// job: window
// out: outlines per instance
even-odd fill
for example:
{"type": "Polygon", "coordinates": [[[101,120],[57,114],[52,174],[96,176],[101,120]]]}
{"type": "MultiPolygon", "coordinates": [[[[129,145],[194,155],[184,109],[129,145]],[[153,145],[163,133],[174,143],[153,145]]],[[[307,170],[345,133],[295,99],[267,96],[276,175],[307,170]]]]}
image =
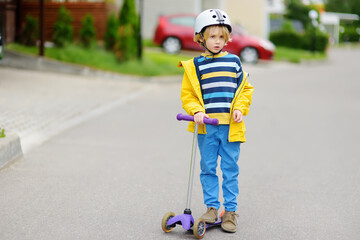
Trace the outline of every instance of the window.
{"type": "Polygon", "coordinates": [[[195,22],[195,18],[193,17],[174,17],[170,19],[170,21],[172,24],[185,26],[192,27],[193,27],[195,22]]]}

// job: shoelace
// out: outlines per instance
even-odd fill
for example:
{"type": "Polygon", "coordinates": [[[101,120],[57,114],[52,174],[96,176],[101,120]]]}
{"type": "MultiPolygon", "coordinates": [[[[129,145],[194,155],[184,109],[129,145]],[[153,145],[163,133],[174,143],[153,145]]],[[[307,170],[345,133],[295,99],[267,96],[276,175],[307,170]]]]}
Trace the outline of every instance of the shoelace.
{"type": "Polygon", "coordinates": [[[233,212],[229,212],[229,213],[225,215],[224,213],[223,219],[224,223],[226,221],[234,222],[232,223],[236,224],[234,223],[235,217],[239,217],[239,215],[237,213],[233,212]]]}
{"type": "Polygon", "coordinates": [[[238,217],[240,216],[236,213],[234,212],[230,214],[234,215],[232,216],[238,217]]]}

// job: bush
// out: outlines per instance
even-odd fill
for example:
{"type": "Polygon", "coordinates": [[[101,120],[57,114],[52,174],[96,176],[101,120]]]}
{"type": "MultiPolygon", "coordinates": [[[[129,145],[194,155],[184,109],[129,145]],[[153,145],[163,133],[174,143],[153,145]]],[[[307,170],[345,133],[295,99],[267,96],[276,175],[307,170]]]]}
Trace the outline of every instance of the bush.
{"type": "Polygon", "coordinates": [[[137,57],[138,49],[139,43],[138,45],[139,37],[139,20],[138,16],[136,12],[135,4],[134,0],[124,0],[119,16],[119,22],[118,35],[115,46],[115,53],[119,61],[126,61],[138,58],[137,57]]]}
{"type": "Polygon", "coordinates": [[[322,32],[318,29],[315,29],[311,26],[307,28],[305,34],[298,33],[290,27],[288,23],[284,24],[284,25],[282,30],[270,33],[270,40],[277,46],[289,47],[289,48],[309,50],[313,50],[321,52],[325,51],[328,45],[328,35],[322,32]],[[314,50],[313,41],[314,31],[315,30],[315,48],[314,50]]]}
{"type": "Polygon", "coordinates": [[[300,34],[296,32],[292,32],[281,30],[280,31],[272,32],[270,35],[270,41],[274,43],[277,46],[281,46],[298,49],[302,49],[304,45],[304,43],[303,36],[300,34]]]}
{"type": "Polygon", "coordinates": [[[316,43],[315,50],[319,52],[325,52],[326,48],[327,49],[329,42],[329,38],[328,34],[325,33],[318,30],[316,32],[316,43]]]}
{"type": "Polygon", "coordinates": [[[73,28],[71,24],[72,22],[72,18],[70,12],[63,6],[62,5],[59,9],[57,19],[54,26],[53,40],[56,46],[61,47],[62,47],[72,42],[73,38],[73,28]]]}
{"type": "Polygon", "coordinates": [[[115,46],[114,45],[115,54],[118,60],[122,62],[136,59],[137,55],[137,41],[134,27],[130,24],[126,24],[128,25],[120,26],[118,29],[118,35],[115,46]]]}
{"type": "Polygon", "coordinates": [[[316,35],[316,51],[322,52],[326,52],[325,51],[327,48],[329,44],[329,37],[326,33],[318,32],[320,33],[316,35]]]}
{"type": "Polygon", "coordinates": [[[81,28],[79,32],[80,38],[81,43],[86,47],[90,47],[92,43],[96,40],[96,34],[94,24],[94,20],[92,16],[93,15],[87,14],[86,15],[82,20],[82,24],[81,28]]]}
{"type": "Polygon", "coordinates": [[[25,26],[21,34],[20,39],[19,39],[21,44],[28,46],[35,46],[39,36],[38,20],[30,15],[26,15],[25,26]]]}
{"type": "Polygon", "coordinates": [[[296,31],[291,21],[288,20],[283,23],[282,28],[281,30],[275,31],[271,33],[270,34],[270,41],[274,43],[277,46],[282,46],[292,48],[299,49],[303,48],[304,44],[304,42],[303,35],[296,31]]]}
{"type": "Polygon", "coordinates": [[[118,23],[115,17],[114,13],[111,13],[107,20],[106,31],[104,36],[105,48],[108,50],[113,50],[116,43],[117,34],[118,28],[118,23]]]}
{"type": "Polygon", "coordinates": [[[354,26],[344,26],[344,30],[340,35],[340,41],[343,42],[359,42],[360,38],[360,36],[357,31],[356,29],[360,27],[354,26]]]}
{"type": "Polygon", "coordinates": [[[329,42],[329,35],[321,31],[317,28],[310,27],[308,28],[307,29],[305,35],[304,47],[302,48],[305,50],[309,50],[314,51],[323,52],[325,51],[327,47],[329,42]],[[315,46],[313,46],[313,41],[315,42],[315,46]],[[315,40],[314,37],[314,35],[315,36],[315,40]]]}

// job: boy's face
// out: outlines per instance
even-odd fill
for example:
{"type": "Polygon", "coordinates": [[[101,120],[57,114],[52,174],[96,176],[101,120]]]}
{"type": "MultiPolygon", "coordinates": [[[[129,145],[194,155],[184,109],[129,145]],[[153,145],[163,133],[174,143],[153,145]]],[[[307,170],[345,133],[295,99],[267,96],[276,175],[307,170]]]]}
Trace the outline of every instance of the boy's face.
{"type": "MultiPolygon", "coordinates": [[[[215,53],[219,52],[225,45],[226,43],[224,33],[222,28],[215,26],[211,26],[213,27],[209,27],[209,33],[206,39],[206,45],[209,50],[215,53]]],[[[206,51],[207,54],[210,54],[210,52],[206,51]]]]}

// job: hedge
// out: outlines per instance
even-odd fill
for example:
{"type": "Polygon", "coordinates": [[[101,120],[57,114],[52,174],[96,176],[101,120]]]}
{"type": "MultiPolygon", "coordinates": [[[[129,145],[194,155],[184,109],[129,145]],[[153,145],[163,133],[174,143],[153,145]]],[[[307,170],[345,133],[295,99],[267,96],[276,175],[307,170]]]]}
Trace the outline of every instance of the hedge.
{"type": "MultiPolygon", "coordinates": [[[[305,32],[305,34],[301,34],[297,32],[283,30],[277,31],[270,33],[270,40],[277,46],[281,46],[298,49],[311,50],[313,49],[312,43],[313,31],[310,29],[305,32]]],[[[315,45],[315,50],[320,52],[324,52],[326,49],[328,45],[328,35],[318,30],[316,30],[315,37],[316,35],[315,41],[316,47],[315,45]]]]}

